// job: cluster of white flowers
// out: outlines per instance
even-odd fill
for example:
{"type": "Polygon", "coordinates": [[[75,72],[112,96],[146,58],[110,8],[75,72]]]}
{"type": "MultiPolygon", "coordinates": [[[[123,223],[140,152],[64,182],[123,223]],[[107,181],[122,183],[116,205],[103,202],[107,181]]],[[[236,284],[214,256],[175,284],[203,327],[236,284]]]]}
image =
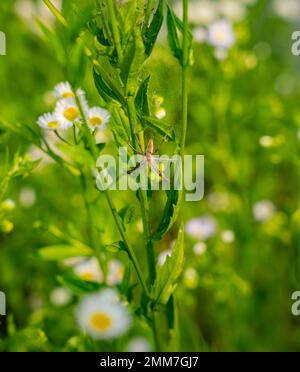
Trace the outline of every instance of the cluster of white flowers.
{"type": "MultiPolygon", "coordinates": [[[[102,282],[104,281],[104,276],[98,261],[95,257],[87,260],[83,259],[74,265],[74,272],[77,276],[83,280],[87,281],[102,282]]],[[[108,266],[108,272],[106,280],[106,284],[112,286],[119,284],[122,282],[124,275],[124,267],[123,263],[114,259],[109,261],[108,266]]]]}
{"type": "MultiPolygon", "coordinates": [[[[201,43],[205,42],[214,47],[215,49],[215,57],[221,60],[226,58],[229,49],[234,45],[236,38],[233,26],[233,23],[241,21],[245,17],[247,10],[247,6],[254,4],[257,0],[223,0],[215,1],[207,0],[199,1],[190,1],[189,16],[190,21],[194,26],[193,34],[196,42],[201,43]]],[[[182,5],[180,0],[175,8],[177,13],[181,18],[182,14],[182,5]]]]}
{"type": "Polygon", "coordinates": [[[81,124],[83,120],[83,114],[89,128],[93,132],[97,129],[104,130],[110,118],[110,115],[108,111],[99,107],[95,107],[89,108],[85,93],[82,89],[78,89],[75,93],[69,82],[64,82],[58,84],[54,89],[54,95],[58,100],[55,109],[53,113],[47,113],[38,118],[37,123],[41,128],[51,130],[58,130],[60,129],[65,130],[75,125],[81,124]]]}
{"type": "Polygon", "coordinates": [[[94,339],[113,339],[121,336],[128,330],[131,324],[131,319],[127,307],[121,303],[118,291],[111,289],[102,289],[99,293],[88,295],[82,299],[77,310],[77,321],[81,329],[94,339]]]}

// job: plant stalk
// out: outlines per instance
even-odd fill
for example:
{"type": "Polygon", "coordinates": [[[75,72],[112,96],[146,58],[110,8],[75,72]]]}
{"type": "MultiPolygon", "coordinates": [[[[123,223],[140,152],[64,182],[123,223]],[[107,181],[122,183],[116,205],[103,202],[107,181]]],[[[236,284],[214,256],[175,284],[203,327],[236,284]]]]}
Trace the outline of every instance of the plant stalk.
{"type": "Polygon", "coordinates": [[[121,63],[122,57],[122,52],[120,35],[117,23],[113,0],[107,0],[108,12],[112,29],[112,33],[115,44],[118,57],[118,58],[121,63]]]}

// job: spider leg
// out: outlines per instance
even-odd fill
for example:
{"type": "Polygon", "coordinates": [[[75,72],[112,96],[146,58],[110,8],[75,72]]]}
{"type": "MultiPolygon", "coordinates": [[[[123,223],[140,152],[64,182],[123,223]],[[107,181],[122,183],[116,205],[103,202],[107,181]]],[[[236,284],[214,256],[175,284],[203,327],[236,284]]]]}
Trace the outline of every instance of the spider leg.
{"type": "Polygon", "coordinates": [[[144,153],[145,152],[142,146],[139,138],[136,132],[134,132],[134,134],[136,138],[138,145],[142,153],[144,153]]]}
{"type": "Polygon", "coordinates": [[[132,174],[133,172],[139,168],[144,166],[147,161],[145,158],[144,160],[143,160],[135,165],[134,167],[130,168],[127,172],[128,175],[132,174]]]}
{"type": "Polygon", "coordinates": [[[136,149],[128,142],[129,143],[127,143],[132,150],[136,153],[140,155],[144,155],[145,154],[141,152],[136,149]]]}
{"type": "Polygon", "coordinates": [[[155,161],[151,161],[150,168],[151,166],[151,170],[153,170],[155,174],[162,178],[163,180],[168,181],[169,181],[169,180],[161,171],[158,166],[157,166],[155,161]]]}

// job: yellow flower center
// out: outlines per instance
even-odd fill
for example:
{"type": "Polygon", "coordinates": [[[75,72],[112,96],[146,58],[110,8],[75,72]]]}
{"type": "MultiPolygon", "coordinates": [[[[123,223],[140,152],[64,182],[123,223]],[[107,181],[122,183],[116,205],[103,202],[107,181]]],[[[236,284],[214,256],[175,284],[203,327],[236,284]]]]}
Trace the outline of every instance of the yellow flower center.
{"type": "Polygon", "coordinates": [[[93,328],[99,331],[107,331],[112,325],[112,319],[110,316],[103,312],[99,312],[93,314],[90,319],[90,322],[93,328]]]}
{"type": "Polygon", "coordinates": [[[81,273],[80,277],[82,280],[87,281],[92,281],[94,280],[94,276],[92,272],[87,272],[82,274],[81,273]]]}
{"type": "Polygon", "coordinates": [[[104,120],[100,117],[93,117],[89,119],[90,123],[93,127],[102,125],[103,121],[104,120]]]}
{"type": "Polygon", "coordinates": [[[225,35],[222,31],[218,31],[215,35],[217,41],[221,42],[225,40],[225,35]]]}
{"type": "Polygon", "coordinates": [[[79,111],[77,107],[70,107],[66,109],[64,113],[65,118],[70,121],[73,121],[78,118],[79,114],[79,111]]]}
{"type": "Polygon", "coordinates": [[[59,123],[56,121],[52,121],[48,123],[48,128],[54,128],[54,129],[59,127],[59,123]]]}
{"type": "Polygon", "coordinates": [[[62,95],[63,98],[65,99],[69,98],[73,98],[74,96],[75,95],[71,92],[64,92],[62,95]]]}

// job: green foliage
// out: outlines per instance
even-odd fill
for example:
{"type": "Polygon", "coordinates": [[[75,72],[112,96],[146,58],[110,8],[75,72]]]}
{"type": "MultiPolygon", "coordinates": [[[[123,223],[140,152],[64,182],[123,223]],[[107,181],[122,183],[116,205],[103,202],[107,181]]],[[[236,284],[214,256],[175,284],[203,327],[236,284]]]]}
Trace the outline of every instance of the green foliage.
{"type": "MultiPolygon", "coordinates": [[[[178,279],[183,270],[184,258],[184,228],[183,223],[179,230],[178,236],[175,244],[172,250],[171,256],[166,259],[166,261],[162,267],[158,272],[156,281],[153,286],[151,293],[155,303],[167,304],[171,296],[174,292],[176,288],[178,279]]],[[[169,314],[169,320],[171,328],[173,324],[169,314]]]]}

